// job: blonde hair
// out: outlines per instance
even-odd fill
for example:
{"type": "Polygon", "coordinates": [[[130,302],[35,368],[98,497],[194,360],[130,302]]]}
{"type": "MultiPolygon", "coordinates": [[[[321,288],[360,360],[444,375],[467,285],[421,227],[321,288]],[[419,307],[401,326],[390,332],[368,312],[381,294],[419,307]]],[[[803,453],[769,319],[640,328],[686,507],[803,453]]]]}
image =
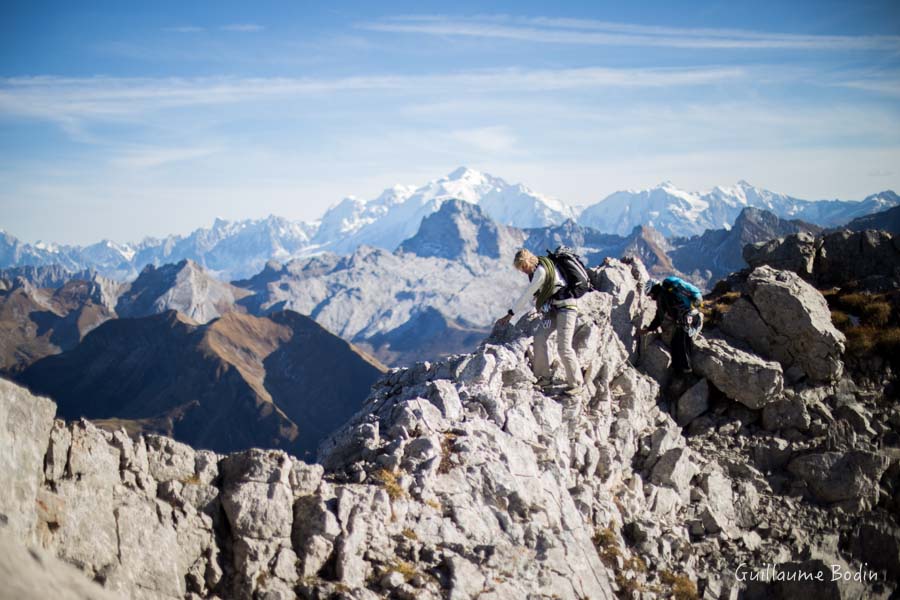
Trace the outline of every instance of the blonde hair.
{"type": "Polygon", "coordinates": [[[524,267],[536,268],[538,265],[538,258],[533,253],[526,249],[520,249],[515,255],[513,263],[515,267],[520,270],[524,267]]]}

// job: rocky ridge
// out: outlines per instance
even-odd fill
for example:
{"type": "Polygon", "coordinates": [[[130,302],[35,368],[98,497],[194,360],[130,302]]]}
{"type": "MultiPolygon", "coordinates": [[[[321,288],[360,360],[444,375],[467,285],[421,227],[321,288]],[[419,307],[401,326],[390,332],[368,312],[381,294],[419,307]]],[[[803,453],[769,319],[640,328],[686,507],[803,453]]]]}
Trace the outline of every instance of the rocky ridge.
{"type": "MultiPolygon", "coordinates": [[[[641,597],[790,598],[802,593],[836,598],[889,597],[900,569],[897,519],[900,505],[899,412],[845,377],[828,353],[816,357],[833,371],[824,379],[807,363],[799,380],[786,375],[796,364],[783,357],[761,356],[746,343],[714,329],[697,347],[696,381],[669,384],[664,377],[668,351],[656,339],[641,345],[634,332],[653,315],[640,289],[648,276],[640,263],[612,261],[602,269],[603,291],[584,297],[574,343],[588,382],[583,397],[564,402],[533,387],[528,322],[497,330],[473,353],[393,371],[380,380],[360,412],[319,448],[320,465],[307,465],[280,451],[252,450],[220,457],[154,435],[136,438],[101,431],[89,423],[53,421],[53,404],[3,382],[0,407],[10,435],[0,438],[2,486],[14,492],[0,500],[7,527],[23,540],[42,544],[107,587],[140,598],[222,597],[307,598],[584,598],[641,597]],[[789,573],[837,569],[877,574],[873,581],[750,581],[769,564],[789,573]]],[[[814,313],[790,332],[805,344],[822,344],[839,352],[839,339],[814,313]]],[[[783,286],[780,272],[760,269],[747,293],[758,306],[783,286]]],[[[804,298],[792,311],[814,304],[809,284],[791,281],[792,292],[804,298]]],[[[779,335],[780,321],[765,321],[779,335]]]]}
{"type": "Polygon", "coordinates": [[[815,236],[804,232],[765,242],[746,246],[743,252],[745,260],[752,267],[768,265],[774,268],[791,271],[820,288],[852,284],[860,288],[874,291],[900,288],[900,239],[887,231],[871,230],[856,231],[842,230],[815,236]]]}

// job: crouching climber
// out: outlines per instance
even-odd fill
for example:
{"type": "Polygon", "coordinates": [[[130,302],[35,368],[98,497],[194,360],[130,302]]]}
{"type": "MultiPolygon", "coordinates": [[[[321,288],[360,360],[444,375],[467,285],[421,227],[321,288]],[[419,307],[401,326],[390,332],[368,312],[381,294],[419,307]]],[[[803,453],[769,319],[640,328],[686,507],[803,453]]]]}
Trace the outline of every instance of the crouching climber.
{"type": "Polygon", "coordinates": [[[651,323],[640,331],[642,335],[656,330],[663,326],[664,330],[671,330],[671,339],[672,367],[677,375],[682,376],[692,373],[692,363],[693,339],[701,332],[703,321],[702,314],[699,310],[702,300],[702,295],[697,287],[677,277],[668,277],[661,282],[649,281],[646,287],[649,296],[655,300],[657,308],[655,316],[651,323]]]}
{"type": "Polygon", "coordinates": [[[575,295],[571,290],[563,274],[549,257],[538,257],[525,248],[516,253],[514,260],[515,268],[528,276],[530,283],[506,315],[496,323],[506,325],[514,315],[524,315],[534,310],[541,312],[543,317],[537,323],[534,335],[534,373],[538,380],[538,385],[545,388],[552,385],[552,375],[549,357],[549,337],[553,331],[557,331],[557,347],[560,360],[565,370],[567,386],[563,393],[575,397],[583,388],[583,378],[576,354],[572,344],[578,311],[575,295]]]}

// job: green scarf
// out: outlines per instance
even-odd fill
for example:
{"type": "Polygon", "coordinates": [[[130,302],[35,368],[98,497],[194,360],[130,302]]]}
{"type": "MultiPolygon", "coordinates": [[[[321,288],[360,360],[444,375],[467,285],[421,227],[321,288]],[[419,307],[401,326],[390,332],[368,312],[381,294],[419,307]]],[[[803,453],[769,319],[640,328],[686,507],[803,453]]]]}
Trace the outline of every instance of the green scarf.
{"type": "Polygon", "coordinates": [[[551,299],[555,290],[555,267],[551,259],[545,256],[538,257],[540,265],[544,267],[546,274],[545,279],[541,287],[538,291],[536,295],[535,305],[538,310],[551,299]]]}

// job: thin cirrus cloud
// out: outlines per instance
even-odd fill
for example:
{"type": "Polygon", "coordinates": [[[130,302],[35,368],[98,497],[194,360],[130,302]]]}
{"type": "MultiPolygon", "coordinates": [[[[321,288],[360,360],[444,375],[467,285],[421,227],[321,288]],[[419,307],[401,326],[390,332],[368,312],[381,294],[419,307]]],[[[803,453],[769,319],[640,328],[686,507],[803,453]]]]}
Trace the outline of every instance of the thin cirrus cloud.
{"type": "Polygon", "coordinates": [[[237,32],[250,33],[263,31],[266,28],[260,24],[247,23],[243,24],[231,24],[222,26],[219,28],[223,31],[237,32]]]}
{"type": "Polygon", "coordinates": [[[62,78],[49,76],[0,79],[0,116],[23,116],[61,122],[76,119],[128,119],[151,111],[183,107],[285,99],[299,96],[358,91],[376,91],[428,94],[466,89],[470,92],[549,91],[600,88],[643,88],[704,85],[744,77],[745,71],[737,66],[702,68],[628,69],[595,68],[478,70],[436,75],[406,76],[385,75],[338,78],[249,78],[227,77],[179,78],[62,78]]]}
{"type": "Polygon", "coordinates": [[[163,28],[163,31],[169,33],[180,33],[184,34],[197,33],[205,32],[205,28],[196,26],[175,26],[163,28]]]}
{"type": "Polygon", "coordinates": [[[706,49],[772,49],[795,50],[881,50],[893,52],[900,50],[900,36],[870,35],[855,36],[839,35],[777,34],[747,30],[680,28],[648,26],[581,19],[486,17],[456,18],[426,15],[397,17],[356,24],[361,29],[382,32],[489,38],[529,42],[588,45],[634,46],[706,49]]]}
{"type": "Polygon", "coordinates": [[[122,167],[142,169],[162,166],[167,164],[181,162],[206,157],[222,151],[218,148],[208,147],[143,147],[118,150],[115,157],[110,161],[113,165],[122,167]]]}
{"type": "MultiPolygon", "coordinates": [[[[221,31],[247,33],[251,33],[263,31],[265,27],[261,25],[252,23],[240,23],[236,24],[226,24],[217,28],[221,31]]],[[[202,33],[207,31],[207,27],[188,25],[183,26],[178,26],[166,27],[162,29],[165,33],[181,33],[185,34],[202,33]]]]}

